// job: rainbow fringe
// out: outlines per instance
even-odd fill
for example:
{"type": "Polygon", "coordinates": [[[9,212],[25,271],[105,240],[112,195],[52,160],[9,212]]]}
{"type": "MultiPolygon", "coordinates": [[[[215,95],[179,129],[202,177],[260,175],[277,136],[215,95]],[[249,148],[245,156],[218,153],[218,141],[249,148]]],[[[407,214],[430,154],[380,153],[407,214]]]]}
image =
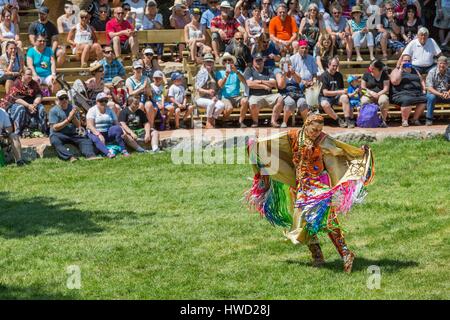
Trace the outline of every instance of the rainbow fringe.
{"type": "Polygon", "coordinates": [[[272,225],[277,225],[283,227],[289,227],[292,223],[292,200],[289,186],[280,182],[273,180],[269,178],[270,183],[270,187],[266,189],[261,175],[259,173],[254,176],[252,188],[245,194],[245,198],[249,205],[260,213],[261,216],[266,218],[272,225]]]}

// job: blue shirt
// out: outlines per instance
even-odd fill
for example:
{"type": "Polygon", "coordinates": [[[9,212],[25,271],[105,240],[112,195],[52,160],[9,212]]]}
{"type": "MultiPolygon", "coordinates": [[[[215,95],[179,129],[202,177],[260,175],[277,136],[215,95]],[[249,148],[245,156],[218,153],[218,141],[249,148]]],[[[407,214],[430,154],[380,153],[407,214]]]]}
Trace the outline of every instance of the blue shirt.
{"type": "Polygon", "coordinates": [[[265,50],[261,51],[261,54],[266,58],[264,66],[266,68],[271,68],[275,67],[275,62],[273,59],[269,59],[268,57],[270,54],[279,55],[280,53],[276,48],[273,42],[270,41],[268,48],[265,50]]]}
{"type": "Polygon", "coordinates": [[[126,74],[125,70],[122,64],[116,59],[113,60],[111,64],[108,64],[108,63],[105,58],[100,61],[101,66],[102,64],[104,68],[104,82],[107,83],[111,83],[113,78],[116,76],[119,76],[124,77],[126,74]]]}
{"type": "Polygon", "coordinates": [[[298,53],[290,57],[292,65],[292,66],[295,71],[301,76],[302,80],[309,81],[313,79],[313,77],[317,75],[318,69],[317,64],[314,58],[310,55],[308,55],[304,58],[299,54],[298,53]]]}
{"type": "MultiPolygon", "coordinates": [[[[66,110],[63,110],[60,105],[55,105],[50,111],[48,117],[49,124],[52,125],[59,123],[67,119],[69,115],[73,108],[72,105],[69,104],[66,110]]],[[[59,132],[68,136],[74,136],[76,133],[76,129],[73,123],[70,123],[67,125],[62,129],[57,132],[59,132]]],[[[51,133],[55,132],[54,131],[53,128],[50,129],[51,133]]],[[[77,114],[77,119],[79,118],[77,114]]]]}
{"type": "Polygon", "coordinates": [[[218,9],[213,10],[209,9],[203,13],[201,17],[200,23],[207,28],[210,29],[211,25],[211,20],[215,17],[220,15],[220,10],[218,9]]]}
{"type": "Polygon", "coordinates": [[[52,72],[51,71],[51,58],[54,54],[52,49],[50,47],[46,47],[42,53],[39,52],[33,47],[29,49],[27,53],[27,57],[30,57],[32,60],[34,69],[39,77],[44,78],[50,76],[52,72]]]}
{"type": "MultiPolygon", "coordinates": [[[[221,90],[221,94],[223,98],[228,98],[240,96],[240,85],[241,81],[240,81],[238,76],[236,72],[231,72],[228,77],[225,83],[223,88],[221,90]]],[[[217,80],[219,80],[225,78],[226,71],[224,70],[218,70],[220,71],[216,71],[215,76],[217,80]]]]}
{"type": "MultiPolygon", "coordinates": [[[[349,97],[350,105],[353,107],[360,105],[360,95],[358,94],[352,97],[349,97]]],[[[349,85],[348,90],[348,94],[351,94],[355,92],[360,87],[354,87],[351,85],[349,85]]]]}

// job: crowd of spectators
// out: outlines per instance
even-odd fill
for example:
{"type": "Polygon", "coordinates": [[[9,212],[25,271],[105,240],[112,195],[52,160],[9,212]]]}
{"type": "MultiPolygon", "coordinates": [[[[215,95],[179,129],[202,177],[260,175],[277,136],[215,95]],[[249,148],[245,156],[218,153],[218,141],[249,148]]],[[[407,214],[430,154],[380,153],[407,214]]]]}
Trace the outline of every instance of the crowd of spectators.
{"type": "Polygon", "coordinates": [[[28,136],[33,129],[48,135],[60,158],[73,161],[77,158],[63,147],[65,143],[76,143],[85,157],[95,159],[96,151],[111,159],[118,153],[128,157],[127,147],[140,152],[147,152],[137,142],[142,140],[151,145],[151,151],[157,151],[159,135],[155,127],[159,122],[159,130],[186,128],[195,106],[206,111],[206,128],[215,128],[220,117],[223,126],[227,126],[233,109],[240,108],[239,124],[240,128],[260,126],[260,108],[273,109],[270,124],[274,127],[288,127],[290,117],[299,112],[304,119],[312,107],[306,98],[308,92],[321,86],[316,105],[341,127],[355,128],[354,110],[363,104],[372,103],[379,105],[382,119],[381,127],[387,127],[389,104],[398,104],[402,109],[402,126],[421,124],[420,119],[426,108],[426,125],[432,125],[435,103],[450,103],[450,94],[448,61],[441,51],[448,50],[450,9],[449,0],[437,1],[434,19],[430,19],[430,2],[418,0],[287,0],[242,0],[234,1],[200,0],[175,0],[168,16],[161,13],[155,0],[132,0],[122,1],[94,0],[87,8],[79,8],[68,1],[64,4],[64,14],[53,23],[49,18],[50,9],[40,2],[37,20],[29,25],[27,47],[20,38],[18,12],[20,8],[17,1],[0,1],[0,48],[0,84],[5,85],[5,95],[0,101],[1,132],[17,147],[17,137],[28,136]],[[138,31],[163,29],[165,25],[173,29],[183,29],[185,42],[177,44],[177,61],[182,61],[185,48],[189,51],[189,60],[199,65],[191,98],[182,74],[176,71],[167,77],[160,68],[164,43],[138,45],[138,31]],[[79,61],[83,76],[92,75],[88,80],[76,80],[72,89],[65,88],[56,71],[69,59],[79,61]],[[363,62],[366,47],[371,64],[362,77],[352,76],[344,79],[338,56],[338,50],[344,50],[347,61],[363,62]],[[45,96],[56,96],[55,104],[47,115],[42,101],[45,96]],[[125,54],[132,59],[132,74],[127,74],[124,64],[125,54]],[[81,107],[73,103],[74,90],[87,102],[81,107]],[[391,71],[385,63],[389,56],[396,58],[397,64],[391,71]],[[437,28],[440,44],[429,36],[429,28],[437,28]],[[344,118],[334,111],[336,105],[342,106],[344,118]],[[99,36],[106,38],[106,44],[100,45],[99,36]],[[409,121],[410,113],[414,109],[414,117],[409,121]],[[61,41],[60,34],[64,34],[66,41],[61,41]],[[245,122],[248,114],[252,124],[245,122]],[[84,108],[84,114],[82,118],[79,111],[84,108]]]}

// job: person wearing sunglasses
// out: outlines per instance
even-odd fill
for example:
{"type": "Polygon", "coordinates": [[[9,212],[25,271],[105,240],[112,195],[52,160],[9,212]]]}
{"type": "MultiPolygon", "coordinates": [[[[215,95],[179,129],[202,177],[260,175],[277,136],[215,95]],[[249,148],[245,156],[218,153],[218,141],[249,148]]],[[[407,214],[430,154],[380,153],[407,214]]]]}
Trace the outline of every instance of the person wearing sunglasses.
{"type": "Polygon", "coordinates": [[[67,33],[78,23],[78,19],[72,4],[70,3],[72,2],[66,2],[64,6],[64,11],[65,13],[59,17],[58,16],[57,22],[58,33],[67,33]]]}
{"type": "MultiPolygon", "coordinates": [[[[102,19],[100,18],[104,15],[110,19],[111,15],[111,7],[108,2],[108,0],[93,0],[88,7],[87,12],[91,15],[92,19],[102,19]],[[104,9],[106,12],[105,14],[101,13],[104,9]]],[[[120,6],[120,1],[118,5],[113,3],[114,7],[118,6],[120,6]]],[[[101,30],[96,30],[99,31],[101,30]]]]}
{"type": "Polygon", "coordinates": [[[353,42],[350,34],[346,31],[347,23],[348,23],[347,19],[342,16],[342,8],[337,2],[332,4],[330,9],[331,15],[330,19],[325,20],[326,33],[332,36],[333,46],[337,49],[342,48],[346,48],[347,57],[347,61],[351,60],[353,46],[353,42]]]}
{"type": "Polygon", "coordinates": [[[70,103],[68,94],[65,90],[61,90],[56,93],[56,104],[51,109],[49,113],[50,136],[49,136],[51,145],[54,147],[57,154],[60,159],[72,162],[76,161],[77,157],[64,145],[69,144],[77,146],[82,155],[88,159],[97,159],[92,141],[85,135],[84,129],[81,125],[80,118],[77,108],[70,103]]]}
{"type": "Polygon", "coordinates": [[[104,93],[99,93],[96,98],[96,105],[89,109],[86,116],[88,133],[88,136],[100,152],[108,158],[113,158],[117,155],[112,150],[106,147],[106,143],[113,143],[119,146],[121,154],[126,157],[130,156],[126,148],[125,142],[123,138],[124,134],[123,130],[119,124],[117,116],[108,106],[109,96],[104,93]]]}
{"type": "Polygon", "coordinates": [[[104,77],[105,85],[110,86],[113,78],[117,76],[125,77],[126,73],[125,69],[121,61],[120,61],[115,57],[114,52],[110,46],[103,47],[103,52],[104,58],[99,62],[104,68],[104,77]]]}
{"type": "Polygon", "coordinates": [[[305,16],[302,20],[299,29],[300,38],[306,40],[308,44],[310,50],[313,50],[318,40],[320,34],[326,32],[325,25],[322,17],[319,13],[319,7],[315,3],[312,3],[308,6],[308,10],[305,16]]]}
{"type": "Polygon", "coordinates": [[[131,52],[133,60],[138,60],[138,55],[139,45],[136,33],[134,26],[125,20],[125,10],[121,7],[116,7],[114,10],[114,18],[107,22],[106,29],[107,41],[113,46],[116,58],[121,60],[121,53],[129,53],[131,52]]]}
{"type": "Polygon", "coordinates": [[[385,14],[382,14],[380,20],[381,23],[377,25],[377,29],[378,33],[375,37],[375,44],[381,46],[383,56],[382,60],[384,61],[388,60],[387,48],[389,48],[399,54],[405,48],[405,44],[400,40],[402,40],[401,33],[401,29],[398,21],[395,16],[394,11],[394,7],[392,2],[385,2],[385,14]]]}
{"type": "Polygon", "coordinates": [[[415,110],[413,120],[413,125],[420,126],[421,124],[419,119],[425,110],[427,100],[426,97],[426,87],[425,82],[418,71],[413,67],[412,58],[409,54],[405,54],[397,61],[397,67],[393,69],[390,75],[390,79],[392,87],[392,103],[401,106],[402,126],[407,128],[409,125],[409,117],[413,107],[415,110]]]}
{"type": "Polygon", "coordinates": [[[104,32],[106,29],[106,25],[110,18],[108,14],[108,7],[104,5],[103,5],[99,7],[97,16],[92,16],[90,24],[97,31],[104,32]]]}
{"type": "Polygon", "coordinates": [[[191,60],[197,63],[201,63],[201,58],[206,52],[211,52],[211,48],[205,44],[206,40],[206,35],[204,26],[200,25],[201,12],[199,8],[193,8],[192,11],[192,21],[184,27],[184,37],[190,52],[191,60]]]}
{"type": "Polygon", "coordinates": [[[67,37],[67,42],[72,45],[72,50],[75,55],[77,60],[81,60],[81,68],[86,68],[90,59],[94,57],[98,60],[103,59],[103,54],[101,46],[98,42],[95,30],[89,24],[90,16],[85,10],[81,10],[79,14],[80,22],[75,26],[71,29],[67,37]]]}

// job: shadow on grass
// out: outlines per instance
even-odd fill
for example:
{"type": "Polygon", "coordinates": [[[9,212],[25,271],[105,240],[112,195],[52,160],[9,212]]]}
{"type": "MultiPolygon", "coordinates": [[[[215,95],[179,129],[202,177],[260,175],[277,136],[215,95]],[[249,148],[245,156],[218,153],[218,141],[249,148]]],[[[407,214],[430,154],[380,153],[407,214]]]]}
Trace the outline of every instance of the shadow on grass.
{"type": "Polygon", "coordinates": [[[69,294],[63,294],[47,292],[42,288],[38,286],[23,287],[11,286],[0,284],[0,299],[5,300],[68,300],[72,300],[77,298],[77,296],[72,294],[72,291],[67,290],[69,294]]]}
{"type": "MultiPolygon", "coordinates": [[[[388,272],[395,272],[401,269],[415,267],[416,267],[420,264],[415,261],[407,260],[381,259],[375,260],[367,259],[363,257],[356,257],[354,261],[352,271],[366,271],[369,266],[377,266],[381,268],[381,272],[387,271],[388,272]]],[[[337,271],[342,271],[343,265],[342,260],[338,259],[337,260],[327,261],[325,263],[321,268],[337,271]]],[[[288,264],[295,264],[307,267],[311,267],[311,261],[299,260],[295,260],[289,259],[285,261],[288,264]]]]}
{"type": "Polygon", "coordinates": [[[0,192],[0,237],[5,238],[22,238],[28,236],[34,236],[42,234],[53,235],[67,233],[87,234],[86,235],[99,233],[105,230],[95,222],[119,221],[124,217],[132,217],[136,214],[129,212],[113,212],[91,211],[82,211],[73,207],[77,204],[50,197],[35,197],[28,199],[12,200],[8,193],[0,192]]]}

